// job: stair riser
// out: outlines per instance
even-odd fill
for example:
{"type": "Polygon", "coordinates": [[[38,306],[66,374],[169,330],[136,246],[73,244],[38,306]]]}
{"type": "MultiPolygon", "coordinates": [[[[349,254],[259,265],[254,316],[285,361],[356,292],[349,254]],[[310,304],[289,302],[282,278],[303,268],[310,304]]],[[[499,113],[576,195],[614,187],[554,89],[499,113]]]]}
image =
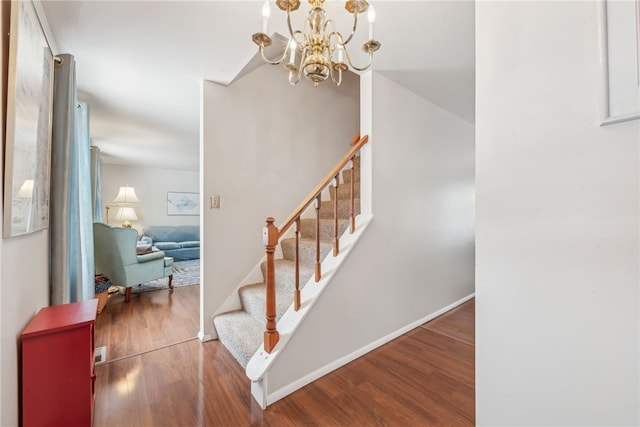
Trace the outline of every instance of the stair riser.
{"type": "MultiPolygon", "coordinates": [[[[334,218],[334,210],[333,201],[325,201],[321,203],[320,214],[320,218],[326,219],[330,219],[334,218]]],[[[338,200],[338,219],[346,219],[350,218],[350,200],[338,200]]],[[[355,198],[354,203],[355,215],[358,215],[360,212],[360,200],[355,198]]]]}
{"type": "MultiPolygon", "coordinates": [[[[351,189],[349,183],[339,185],[338,190],[338,199],[350,199],[351,195],[351,189]]],[[[354,197],[359,199],[360,195],[360,185],[354,185],[354,197]]],[[[331,200],[335,199],[335,189],[332,185],[329,189],[331,200]]]]}
{"type": "MultiPolygon", "coordinates": [[[[293,266],[291,261],[287,260],[289,264],[285,265],[281,265],[281,263],[276,263],[275,276],[276,288],[285,291],[293,292],[295,285],[295,269],[293,266]]],[[[302,288],[309,278],[313,276],[313,266],[305,266],[301,264],[300,267],[300,285],[302,288]]],[[[266,261],[261,266],[262,274],[266,279],[266,261]]]]}
{"type": "MultiPolygon", "coordinates": [[[[334,234],[334,221],[331,219],[320,219],[320,237],[321,241],[332,241],[334,234]]],[[[316,239],[316,219],[302,219],[300,229],[302,238],[309,239],[316,239]]],[[[340,219],[338,222],[338,236],[340,236],[348,229],[350,222],[348,219],[340,219]]]]}
{"type": "MultiPolygon", "coordinates": [[[[298,257],[300,264],[311,266],[315,265],[316,255],[316,245],[315,240],[304,240],[300,239],[299,244],[298,257]]],[[[291,261],[295,261],[295,238],[281,240],[280,244],[283,252],[283,258],[291,261]]],[[[326,255],[332,251],[332,244],[326,241],[320,241],[320,260],[324,259],[326,255]]]]}
{"type": "MultiPolygon", "coordinates": [[[[239,292],[243,310],[250,315],[257,321],[261,323],[266,323],[266,309],[265,305],[266,295],[266,288],[263,283],[262,286],[249,289],[241,288],[239,292]]],[[[283,289],[276,286],[276,322],[280,319],[293,302],[293,288],[289,289],[283,289]]]]}
{"type": "Polygon", "coordinates": [[[265,320],[265,302],[266,288],[264,283],[262,284],[256,284],[243,287],[239,289],[239,295],[243,310],[249,314],[258,321],[261,322],[265,320]]]}
{"type": "MultiPolygon", "coordinates": [[[[342,184],[342,185],[350,183],[351,179],[351,173],[352,173],[351,169],[346,169],[342,171],[342,179],[344,184],[342,184]]],[[[360,171],[359,167],[355,169],[354,170],[355,181],[356,186],[359,184],[360,180],[360,171]]]]}

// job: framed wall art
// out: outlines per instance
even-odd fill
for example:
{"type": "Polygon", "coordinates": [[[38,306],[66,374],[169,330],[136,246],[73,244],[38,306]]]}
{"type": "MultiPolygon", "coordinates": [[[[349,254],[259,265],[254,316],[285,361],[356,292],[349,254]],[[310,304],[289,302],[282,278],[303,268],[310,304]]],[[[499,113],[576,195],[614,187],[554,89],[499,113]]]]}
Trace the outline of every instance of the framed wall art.
{"type": "Polygon", "coordinates": [[[181,192],[167,192],[167,215],[200,215],[200,206],[199,193],[181,192]]]}
{"type": "Polygon", "coordinates": [[[600,68],[601,88],[600,125],[607,125],[640,118],[640,0],[602,0],[598,3],[600,50],[600,68]]]}
{"type": "Polygon", "coordinates": [[[48,228],[49,219],[50,169],[50,149],[52,118],[53,56],[32,1],[13,1],[11,5],[10,38],[7,101],[5,156],[4,216],[3,233],[4,237],[12,237],[48,228]]]}

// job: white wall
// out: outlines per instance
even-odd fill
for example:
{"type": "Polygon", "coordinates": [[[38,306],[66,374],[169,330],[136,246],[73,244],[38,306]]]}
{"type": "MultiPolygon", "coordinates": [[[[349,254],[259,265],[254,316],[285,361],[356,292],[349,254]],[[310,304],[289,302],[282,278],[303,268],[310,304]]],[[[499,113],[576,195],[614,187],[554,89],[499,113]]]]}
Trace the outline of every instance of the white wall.
{"type": "Polygon", "coordinates": [[[358,133],[359,123],[358,109],[359,97],[358,79],[350,73],[339,88],[327,82],[322,88],[315,88],[306,81],[301,81],[295,88],[289,85],[286,72],[282,68],[264,65],[226,88],[208,81],[203,83],[203,131],[202,152],[203,193],[206,201],[213,194],[221,195],[221,209],[205,208],[203,214],[203,280],[202,295],[205,335],[210,334],[212,326],[210,318],[214,311],[227,297],[263,256],[262,229],[268,216],[274,217],[278,226],[350,148],[350,141],[358,133]]]}
{"type": "Polygon", "coordinates": [[[268,389],[272,393],[326,366],[398,331],[472,294],[474,289],[474,127],[377,73],[373,73],[372,91],[372,139],[369,147],[372,160],[372,203],[373,221],[296,333],[278,357],[269,373],[268,389]]]}
{"type": "Polygon", "coordinates": [[[601,127],[597,126],[599,102],[597,12],[596,2],[481,2],[476,4],[477,110],[477,201],[476,368],[477,424],[482,425],[639,425],[640,421],[639,346],[639,220],[640,121],[601,127]]]}
{"type": "MultiPolygon", "coordinates": [[[[18,338],[23,329],[40,308],[49,305],[49,254],[48,250],[49,236],[48,229],[30,234],[0,241],[0,426],[17,426],[19,414],[18,380],[19,376],[18,361],[18,338]]],[[[9,2],[3,2],[0,12],[0,19],[3,37],[0,59],[0,70],[4,70],[7,65],[6,37],[8,29],[9,2]]],[[[4,136],[5,113],[3,104],[1,114],[1,128],[4,136]]],[[[0,85],[0,99],[5,99],[4,85],[0,85]]],[[[2,164],[3,150],[0,150],[0,164],[2,164]]],[[[2,209],[0,209],[0,224],[2,224],[2,209]]],[[[3,71],[3,82],[7,72],[3,71]]]]}
{"type": "MultiPolygon", "coordinates": [[[[167,215],[167,192],[171,191],[199,193],[199,172],[147,167],[137,167],[108,164],[103,164],[103,182],[102,189],[104,204],[111,204],[118,193],[119,188],[126,185],[134,187],[140,203],[131,204],[135,209],[139,220],[131,223],[141,233],[145,226],[168,225],[199,225],[199,216],[167,215]]],[[[116,220],[117,206],[109,210],[110,224],[118,225],[119,221],[116,220]]]]}

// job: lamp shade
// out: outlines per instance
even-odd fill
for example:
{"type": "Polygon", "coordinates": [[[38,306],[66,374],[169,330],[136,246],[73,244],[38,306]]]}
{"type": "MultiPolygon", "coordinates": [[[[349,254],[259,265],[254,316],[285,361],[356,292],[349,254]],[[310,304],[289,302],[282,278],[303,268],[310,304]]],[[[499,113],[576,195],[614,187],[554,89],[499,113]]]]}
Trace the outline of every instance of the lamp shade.
{"type": "Polygon", "coordinates": [[[134,208],[130,207],[120,207],[116,214],[116,220],[123,221],[122,226],[130,229],[132,225],[130,221],[134,221],[138,219],[134,208]]]}
{"type": "Polygon", "coordinates": [[[113,201],[115,203],[125,203],[140,202],[137,196],[133,187],[125,186],[120,187],[118,194],[113,201]]]}
{"type": "Polygon", "coordinates": [[[120,221],[134,221],[138,219],[135,209],[131,207],[120,207],[117,212],[116,215],[116,219],[120,221]]]}

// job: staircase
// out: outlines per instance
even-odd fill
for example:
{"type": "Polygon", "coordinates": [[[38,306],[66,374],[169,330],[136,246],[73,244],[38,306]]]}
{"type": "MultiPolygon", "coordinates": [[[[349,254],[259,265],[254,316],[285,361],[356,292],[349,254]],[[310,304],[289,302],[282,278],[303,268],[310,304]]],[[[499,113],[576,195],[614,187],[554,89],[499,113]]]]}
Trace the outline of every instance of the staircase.
{"type": "MultiPolygon", "coordinates": [[[[315,210],[313,205],[308,209],[313,212],[313,217],[301,216],[300,223],[298,245],[299,277],[300,289],[314,285],[314,276],[316,260],[316,230],[319,229],[320,238],[320,261],[332,253],[335,221],[334,216],[334,201],[337,196],[338,237],[348,230],[351,222],[351,188],[352,170],[354,181],[354,206],[355,214],[360,214],[360,157],[356,155],[353,159],[353,168],[345,169],[340,172],[342,179],[337,191],[333,186],[329,186],[329,200],[321,201],[318,215],[320,224],[318,229],[315,210]]],[[[261,264],[263,282],[248,284],[240,287],[238,291],[241,304],[240,309],[220,314],[213,318],[213,325],[220,341],[245,369],[250,359],[263,344],[263,336],[265,331],[266,261],[261,264]]],[[[296,237],[282,238],[279,244],[283,258],[275,259],[276,323],[293,303],[296,273],[295,269],[296,237]]]]}

